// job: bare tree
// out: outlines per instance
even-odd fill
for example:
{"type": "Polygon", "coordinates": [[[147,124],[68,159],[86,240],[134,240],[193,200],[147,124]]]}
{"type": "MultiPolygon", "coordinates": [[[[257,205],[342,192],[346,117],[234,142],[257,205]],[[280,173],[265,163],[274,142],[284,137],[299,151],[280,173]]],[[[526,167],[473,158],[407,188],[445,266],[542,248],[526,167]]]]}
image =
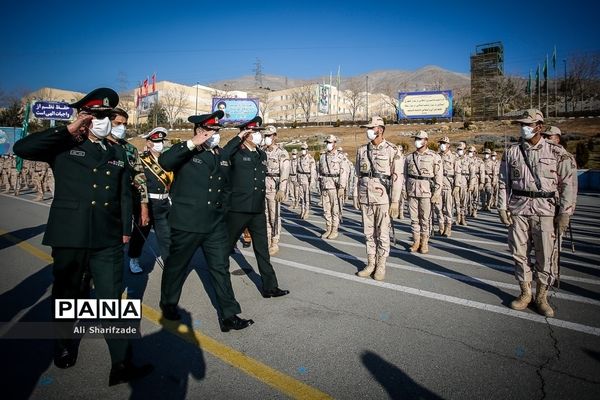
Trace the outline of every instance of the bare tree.
{"type": "Polygon", "coordinates": [[[355,121],[357,113],[361,109],[365,106],[365,95],[361,81],[353,79],[346,84],[347,88],[344,92],[352,119],[352,121],[355,121]]]}
{"type": "Polygon", "coordinates": [[[309,123],[311,115],[311,111],[313,107],[316,103],[316,91],[313,85],[304,85],[306,86],[301,86],[293,90],[292,95],[292,101],[295,107],[294,112],[299,108],[305,121],[309,123]]]}
{"type": "Polygon", "coordinates": [[[406,82],[402,82],[399,86],[400,87],[396,87],[389,81],[384,84],[383,89],[383,96],[382,97],[384,102],[389,106],[393,108],[395,115],[394,119],[397,123],[400,107],[398,96],[399,92],[406,90],[406,82]]]}
{"type": "Polygon", "coordinates": [[[160,102],[167,116],[170,127],[172,129],[174,124],[179,115],[184,109],[189,108],[189,104],[187,94],[183,87],[178,89],[171,89],[164,91],[161,97],[160,102]]]}
{"type": "Polygon", "coordinates": [[[526,104],[525,87],[526,81],[520,78],[511,76],[498,76],[490,79],[487,83],[487,90],[495,98],[498,103],[498,110],[499,116],[503,116],[505,112],[520,109],[526,104]]]}
{"type": "Polygon", "coordinates": [[[269,111],[273,104],[273,98],[268,96],[270,95],[266,92],[259,95],[258,94],[259,102],[259,109],[260,113],[262,116],[262,118],[266,120],[269,111]]]}
{"type": "Polygon", "coordinates": [[[580,106],[583,110],[583,103],[587,100],[597,98],[600,93],[600,53],[597,52],[593,53],[587,53],[574,55],[567,61],[568,71],[567,81],[563,83],[562,91],[572,105],[572,110],[575,111],[578,102],[582,103],[580,106]]]}

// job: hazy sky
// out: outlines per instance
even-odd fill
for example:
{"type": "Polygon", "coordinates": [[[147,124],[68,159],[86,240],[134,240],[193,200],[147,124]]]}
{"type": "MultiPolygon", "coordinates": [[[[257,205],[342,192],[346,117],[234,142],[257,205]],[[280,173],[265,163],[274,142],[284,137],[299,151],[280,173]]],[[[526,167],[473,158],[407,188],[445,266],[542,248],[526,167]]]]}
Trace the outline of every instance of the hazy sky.
{"type": "Polygon", "coordinates": [[[460,1],[346,1],[340,2],[314,1],[170,1],[121,1],[117,2],[79,1],[35,1],[4,2],[0,31],[1,37],[0,88],[5,91],[32,90],[47,86],[85,92],[96,87],[107,86],[117,89],[132,88],[156,71],[158,80],[169,80],[186,84],[203,83],[252,74],[253,64],[259,57],[265,74],[285,75],[291,78],[313,78],[335,74],[339,65],[346,76],[384,69],[414,70],[426,65],[436,65],[453,71],[469,73],[469,56],[478,44],[502,40],[505,51],[505,68],[507,73],[525,75],[557,47],[559,74],[563,71],[562,59],[576,53],[600,51],[598,21],[600,6],[597,1],[506,1],[500,2],[480,1],[475,5],[460,1]]]}

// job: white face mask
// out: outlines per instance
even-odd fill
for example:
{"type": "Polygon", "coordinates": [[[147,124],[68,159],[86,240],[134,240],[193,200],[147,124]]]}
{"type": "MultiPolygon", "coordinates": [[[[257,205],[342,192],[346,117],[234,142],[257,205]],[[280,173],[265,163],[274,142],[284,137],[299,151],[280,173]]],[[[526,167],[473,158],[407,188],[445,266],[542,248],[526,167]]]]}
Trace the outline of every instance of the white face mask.
{"type": "Polygon", "coordinates": [[[416,148],[419,149],[423,147],[424,145],[424,140],[422,139],[416,139],[414,143],[416,148]]]}
{"type": "Polygon", "coordinates": [[[112,125],[111,126],[110,118],[106,117],[102,119],[92,119],[92,125],[89,129],[92,134],[98,138],[102,139],[106,137],[110,133],[112,125]]]}
{"type": "Polygon", "coordinates": [[[208,149],[212,149],[219,145],[220,139],[220,134],[218,133],[214,133],[209,139],[204,142],[204,144],[208,149]]]}
{"type": "Polygon", "coordinates": [[[464,150],[458,150],[458,154],[459,156],[463,156],[464,154],[464,150]]]}
{"type": "Polygon", "coordinates": [[[374,140],[377,136],[377,133],[373,130],[375,129],[367,129],[366,133],[367,137],[370,141],[374,140]]]}
{"type": "Polygon", "coordinates": [[[300,152],[302,152],[302,155],[306,155],[307,154],[307,150],[304,149],[300,152]]]}
{"type": "Polygon", "coordinates": [[[535,133],[533,132],[534,128],[529,126],[523,125],[521,128],[520,133],[522,138],[526,140],[529,140],[535,136],[535,133]]]}
{"type": "Polygon", "coordinates": [[[484,157],[485,159],[489,159],[490,157],[490,155],[489,154],[485,154],[484,157]]]}
{"type": "Polygon", "coordinates": [[[264,145],[267,146],[271,146],[272,144],[272,137],[270,136],[268,136],[264,138],[264,145]]]}
{"type": "Polygon", "coordinates": [[[473,152],[468,152],[468,157],[473,157],[474,153],[473,155],[473,152]]]}
{"type": "Polygon", "coordinates": [[[440,150],[444,152],[447,150],[447,144],[443,143],[441,144],[440,145],[440,150]]]}
{"type": "Polygon", "coordinates": [[[334,147],[334,144],[332,143],[328,143],[326,147],[327,149],[327,151],[332,151],[334,147]]]}
{"type": "Polygon", "coordinates": [[[251,142],[254,144],[258,146],[262,141],[262,135],[259,133],[261,132],[254,132],[252,133],[251,142]]]}
{"type": "Polygon", "coordinates": [[[116,138],[121,140],[125,138],[125,135],[126,129],[125,125],[121,124],[122,125],[113,126],[111,130],[111,134],[116,138]]]}
{"type": "Polygon", "coordinates": [[[159,153],[161,153],[162,152],[164,147],[163,142],[157,142],[153,143],[153,150],[159,153]]]}
{"type": "Polygon", "coordinates": [[[495,161],[496,160],[496,156],[492,156],[492,160],[495,161]]]}

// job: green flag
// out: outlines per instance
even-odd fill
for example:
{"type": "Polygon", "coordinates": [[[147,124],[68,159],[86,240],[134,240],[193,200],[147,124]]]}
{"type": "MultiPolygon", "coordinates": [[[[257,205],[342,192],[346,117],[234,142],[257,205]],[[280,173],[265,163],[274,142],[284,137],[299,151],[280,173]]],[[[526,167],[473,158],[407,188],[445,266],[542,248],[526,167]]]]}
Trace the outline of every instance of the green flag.
{"type": "Polygon", "coordinates": [[[546,55],[546,57],[542,72],[543,74],[544,79],[545,83],[547,81],[548,63],[548,55],[546,55]]]}
{"type": "Polygon", "coordinates": [[[552,62],[553,70],[556,71],[556,59],[557,55],[556,50],[556,46],[554,46],[554,49],[552,57],[552,62]]]}
{"type": "Polygon", "coordinates": [[[532,73],[530,68],[529,75],[526,88],[526,94],[530,95],[532,93],[531,91],[532,77],[532,73]]]}
{"type": "MultiPolygon", "coordinates": [[[[27,135],[28,126],[29,122],[30,104],[28,101],[25,106],[23,120],[22,131],[20,135],[15,135],[15,143],[18,139],[19,140],[27,135]]],[[[23,165],[23,160],[21,157],[17,157],[16,160],[16,168],[19,173],[22,169],[23,165]]]]}
{"type": "Polygon", "coordinates": [[[536,84],[536,90],[540,91],[539,90],[540,84],[540,65],[538,64],[536,72],[536,78],[535,76],[536,84]]]}

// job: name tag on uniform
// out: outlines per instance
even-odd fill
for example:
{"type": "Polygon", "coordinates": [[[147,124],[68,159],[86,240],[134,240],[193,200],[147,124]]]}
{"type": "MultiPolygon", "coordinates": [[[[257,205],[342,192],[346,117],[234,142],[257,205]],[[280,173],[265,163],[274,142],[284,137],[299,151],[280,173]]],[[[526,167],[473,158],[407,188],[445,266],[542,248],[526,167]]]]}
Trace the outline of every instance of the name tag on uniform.
{"type": "Polygon", "coordinates": [[[85,151],[75,150],[71,150],[69,154],[75,156],[84,157],[85,155],[85,151]]]}
{"type": "Polygon", "coordinates": [[[225,160],[223,161],[221,161],[220,164],[222,166],[226,166],[226,167],[230,165],[229,161],[225,160]]]}
{"type": "Polygon", "coordinates": [[[203,164],[204,162],[203,160],[195,158],[192,158],[192,161],[199,164],[203,164]]]}
{"type": "Polygon", "coordinates": [[[112,165],[119,167],[119,168],[123,168],[125,164],[124,163],[123,161],[119,160],[111,160],[106,163],[112,165]]]}
{"type": "Polygon", "coordinates": [[[249,157],[243,157],[243,161],[251,161],[251,158],[249,157]]]}

